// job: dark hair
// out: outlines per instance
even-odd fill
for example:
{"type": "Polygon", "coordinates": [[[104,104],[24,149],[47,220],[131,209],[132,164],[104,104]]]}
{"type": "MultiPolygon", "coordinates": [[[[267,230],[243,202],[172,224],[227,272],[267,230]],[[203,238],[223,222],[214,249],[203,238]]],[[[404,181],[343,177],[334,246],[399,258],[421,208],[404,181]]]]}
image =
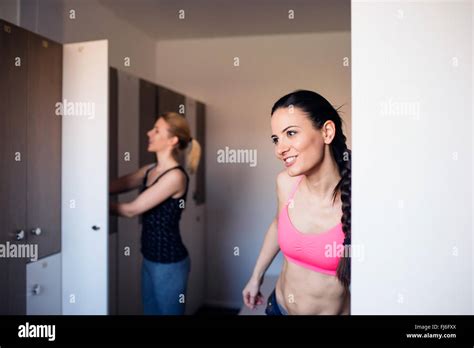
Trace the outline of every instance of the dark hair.
{"type": "Polygon", "coordinates": [[[351,273],[349,253],[346,256],[346,250],[350,247],[351,241],[351,150],[348,149],[346,143],[346,137],[343,133],[342,128],[342,120],[336,109],[322,96],[312,91],[304,90],[297,90],[280,98],[273,106],[271,112],[271,116],[277,109],[291,107],[298,108],[305,112],[316,129],[321,129],[325,122],[329,120],[333,121],[336,127],[335,134],[330,146],[333,156],[337,164],[341,179],[335,187],[333,193],[333,204],[339,189],[341,194],[342,208],[342,216],[341,220],[343,231],[345,235],[344,244],[344,254],[338,263],[337,274],[338,278],[347,290],[350,284],[351,273]]]}

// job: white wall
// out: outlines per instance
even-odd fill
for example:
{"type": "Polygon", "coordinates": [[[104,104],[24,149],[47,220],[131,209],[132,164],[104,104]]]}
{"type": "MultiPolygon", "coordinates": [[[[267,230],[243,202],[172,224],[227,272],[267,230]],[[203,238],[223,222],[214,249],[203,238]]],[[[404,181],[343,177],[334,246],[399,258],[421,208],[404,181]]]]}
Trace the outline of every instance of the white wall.
{"type": "MultiPolygon", "coordinates": [[[[472,250],[471,248],[472,263],[474,266],[474,208],[474,204],[471,204],[471,219],[472,217],[471,224],[471,234],[472,240],[471,244],[472,250]]],[[[474,45],[471,43],[471,76],[472,74],[471,83],[471,88],[474,88],[474,45]]],[[[474,35],[474,4],[471,7],[471,39],[474,35]]],[[[471,314],[474,314],[474,291],[471,291],[472,296],[471,307],[471,314]]],[[[474,97],[471,97],[472,106],[471,111],[472,116],[470,120],[474,119],[474,97]]],[[[474,134],[474,122],[471,121],[471,134],[474,134]]],[[[474,289],[474,276],[471,272],[472,284],[472,289],[474,289]]],[[[474,161],[473,159],[471,166],[472,173],[474,173],[474,161]]],[[[472,177],[471,187],[474,187],[474,175],[472,177]]],[[[472,141],[472,154],[474,154],[474,141],[472,141]]],[[[474,192],[472,192],[471,201],[474,201],[474,192]]]]}
{"type": "MultiPolygon", "coordinates": [[[[343,116],[349,131],[351,126],[350,67],[343,66],[343,57],[350,57],[350,32],[332,32],[334,33],[266,36],[168,41],[160,41],[157,45],[157,82],[203,101],[206,105],[207,201],[207,273],[206,302],[211,304],[242,307],[241,291],[251,273],[266,231],[276,212],[275,177],[283,167],[274,157],[272,144],[270,140],[270,109],[274,102],[283,95],[296,89],[311,89],[319,92],[337,106],[345,103],[343,116]],[[257,149],[257,167],[251,167],[247,164],[217,164],[217,150],[227,147],[235,149],[257,149]],[[240,67],[234,67],[234,57],[240,57],[240,67]],[[238,247],[240,256],[234,256],[234,247],[238,247]]],[[[282,259],[280,255],[270,269],[269,274],[279,274],[282,259]]]]}
{"type": "Polygon", "coordinates": [[[3,0],[1,1],[0,2],[0,18],[1,18],[14,24],[18,25],[20,16],[19,11],[19,5],[18,7],[19,0],[3,0]]]}
{"type": "Polygon", "coordinates": [[[154,48],[155,46],[155,40],[133,26],[117,17],[112,12],[97,1],[84,0],[64,0],[64,42],[71,42],[87,40],[93,40],[101,38],[109,40],[109,63],[110,65],[133,75],[150,80],[153,80],[154,75],[157,64],[154,48]],[[71,9],[76,10],[76,20],[69,19],[68,15],[71,9]],[[130,67],[124,65],[124,57],[130,57],[130,67]]]}
{"type": "Polygon", "coordinates": [[[364,258],[352,258],[352,314],[472,314],[473,273],[472,242],[473,223],[472,218],[472,162],[473,158],[472,139],[472,13],[471,2],[413,2],[402,1],[379,4],[374,2],[352,2],[353,110],[353,154],[352,222],[353,246],[364,246],[364,258]]]}

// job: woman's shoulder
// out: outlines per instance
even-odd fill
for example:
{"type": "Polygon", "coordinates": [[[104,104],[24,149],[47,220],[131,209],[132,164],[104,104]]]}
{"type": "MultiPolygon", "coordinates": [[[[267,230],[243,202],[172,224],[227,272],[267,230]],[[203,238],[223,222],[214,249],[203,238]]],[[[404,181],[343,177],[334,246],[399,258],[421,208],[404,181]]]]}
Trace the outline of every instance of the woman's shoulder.
{"type": "Polygon", "coordinates": [[[174,167],[169,169],[167,173],[167,175],[174,177],[180,184],[182,184],[187,185],[185,184],[189,181],[189,177],[186,171],[181,165],[178,165],[174,167]]]}

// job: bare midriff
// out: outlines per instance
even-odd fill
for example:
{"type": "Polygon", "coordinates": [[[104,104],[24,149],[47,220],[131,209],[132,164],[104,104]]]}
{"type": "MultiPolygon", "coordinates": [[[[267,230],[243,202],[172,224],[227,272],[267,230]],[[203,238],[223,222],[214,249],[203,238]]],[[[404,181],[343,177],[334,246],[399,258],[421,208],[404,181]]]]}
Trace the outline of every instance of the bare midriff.
{"type": "Polygon", "coordinates": [[[350,315],[350,292],[345,292],[343,286],[336,276],[320,273],[303,267],[294,263],[288,262],[285,258],[282,270],[276,284],[276,298],[279,304],[291,315],[350,315]]]}

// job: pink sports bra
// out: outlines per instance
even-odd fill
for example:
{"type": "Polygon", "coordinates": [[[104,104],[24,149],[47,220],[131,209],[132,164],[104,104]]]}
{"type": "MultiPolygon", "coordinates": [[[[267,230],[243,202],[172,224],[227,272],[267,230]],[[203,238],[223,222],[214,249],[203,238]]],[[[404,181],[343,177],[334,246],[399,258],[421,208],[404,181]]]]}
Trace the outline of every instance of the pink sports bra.
{"type": "Polygon", "coordinates": [[[288,206],[294,195],[298,186],[304,176],[301,175],[292,191],[289,199],[279,214],[278,221],[278,241],[281,250],[287,260],[317,272],[335,276],[340,256],[340,251],[345,237],[341,223],[324,232],[313,234],[303,233],[297,230],[293,225],[289,217],[288,210],[288,206]],[[329,255],[327,253],[329,248],[329,255]]]}

